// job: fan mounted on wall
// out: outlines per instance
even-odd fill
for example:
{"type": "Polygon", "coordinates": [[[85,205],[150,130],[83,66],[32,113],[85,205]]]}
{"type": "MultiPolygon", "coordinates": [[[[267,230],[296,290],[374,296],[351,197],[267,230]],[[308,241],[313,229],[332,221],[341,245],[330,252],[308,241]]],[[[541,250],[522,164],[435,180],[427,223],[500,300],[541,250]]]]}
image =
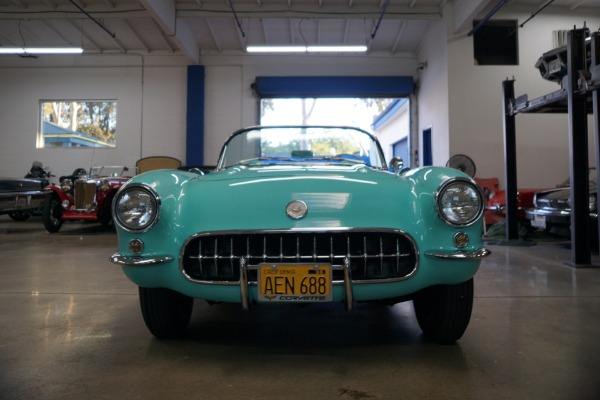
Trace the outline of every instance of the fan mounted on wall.
{"type": "Polygon", "coordinates": [[[459,170],[472,177],[474,177],[476,172],[476,168],[475,164],[472,159],[468,156],[463,154],[458,154],[451,156],[447,162],[445,166],[459,170]]]}

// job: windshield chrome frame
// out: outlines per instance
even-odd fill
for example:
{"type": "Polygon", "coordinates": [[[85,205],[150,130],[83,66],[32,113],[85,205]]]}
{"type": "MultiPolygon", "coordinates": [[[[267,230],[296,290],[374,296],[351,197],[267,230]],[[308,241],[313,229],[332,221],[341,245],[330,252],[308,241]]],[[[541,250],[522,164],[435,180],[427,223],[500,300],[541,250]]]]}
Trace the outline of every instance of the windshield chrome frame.
{"type": "Polygon", "coordinates": [[[329,129],[350,130],[359,132],[366,135],[375,143],[380,160],[381,166],[379,167],[365,165],[374,169],[383,170],[387,171],[388,169],[383,150],[382,150],[381,145],[376,137],[370,133],[360,128],[348,126],[324,125],[283,125],[263,126],[257,125],[259,126],[252,126],[235,131],[225,142],[220,152],[215,172],[221,171],[232,166],[224,166],[225,154],[230,143],[234,138],[250,131],[259,131],[273,129],[329,129]]]}

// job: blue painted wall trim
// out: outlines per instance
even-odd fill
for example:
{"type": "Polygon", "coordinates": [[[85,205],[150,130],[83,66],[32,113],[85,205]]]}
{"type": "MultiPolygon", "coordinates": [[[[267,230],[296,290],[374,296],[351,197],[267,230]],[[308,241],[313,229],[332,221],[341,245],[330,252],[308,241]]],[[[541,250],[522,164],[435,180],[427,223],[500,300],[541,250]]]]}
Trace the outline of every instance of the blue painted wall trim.
{"type": "Polygon", "coordinates": [[[204,165],[204,112],[205,90],[205,67],[201,65],[188,65],[187,82],[187,104],[186,127],[186,156],[185,165],[190,166],[200,166],[204,165]]]}
{"type": "Polygon", "coordinates": [[[262,98],[322,97],[406,97],[414,92],[414,79],[410,76],[378,76],[374,77],[358,76],[332,76],[298,77],[285,76],[275,77],[257,77],[253,87],[258,96],[262,98]]]}

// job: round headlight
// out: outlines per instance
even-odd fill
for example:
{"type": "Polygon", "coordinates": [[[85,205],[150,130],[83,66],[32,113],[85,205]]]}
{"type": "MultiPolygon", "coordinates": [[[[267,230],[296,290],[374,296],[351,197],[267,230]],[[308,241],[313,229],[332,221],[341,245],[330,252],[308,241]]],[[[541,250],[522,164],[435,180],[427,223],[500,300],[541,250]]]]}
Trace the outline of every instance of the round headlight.
{"type": "Polygon", "coordinates": [[[61,191],[65,193],[67,193],[71,192],[73,184],[71,180],[69,179],[64,179],[64,180],[60,182],[61,191]]]}
{"type": "Polygon", "coordinates": [[[107,179],[103,180],[102,180],[99,185],[99,189],[101,192],[105,192],[109,190],[110,188],[110,184],[107,179]]]}
{"type": "Polygon", "coordinates": [[[160,200],[156,193],[150,188],[146,186],[137,184],[131,184],[124,188],[124,190],[117,194],[113,204],[114,218],[116,223],[124,229],[130,231],[143,231],[149,229],[156,221],[158,217],[160,200]]]}
{"type": "Polygon", "coordinates": [[[440,217],[446,222],[453,225],[466,226],[475,222],[481,215],[483,211],[483,197],[479,188],[469,180],[461,178],[456,178],[446,181],[441,185],[436,193],[436,204],[440,217]]]}

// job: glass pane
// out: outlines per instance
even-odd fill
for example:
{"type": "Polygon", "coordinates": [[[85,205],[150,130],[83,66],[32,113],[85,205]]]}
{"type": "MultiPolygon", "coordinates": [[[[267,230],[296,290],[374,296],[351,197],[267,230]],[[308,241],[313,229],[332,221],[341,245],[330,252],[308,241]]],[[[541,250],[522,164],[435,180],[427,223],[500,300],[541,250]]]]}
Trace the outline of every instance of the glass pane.
{"type": "Polygon", "coordinates": [[[41,119],[40,124],[40,132],[38,138],[38,148],[58,147],[67,148],[114,148],[116,143],[116,116],[117,102],[113,100],[84,101],[76,100],[53,100],[51,101],[41,101],[40,108],[41,119]]]}

